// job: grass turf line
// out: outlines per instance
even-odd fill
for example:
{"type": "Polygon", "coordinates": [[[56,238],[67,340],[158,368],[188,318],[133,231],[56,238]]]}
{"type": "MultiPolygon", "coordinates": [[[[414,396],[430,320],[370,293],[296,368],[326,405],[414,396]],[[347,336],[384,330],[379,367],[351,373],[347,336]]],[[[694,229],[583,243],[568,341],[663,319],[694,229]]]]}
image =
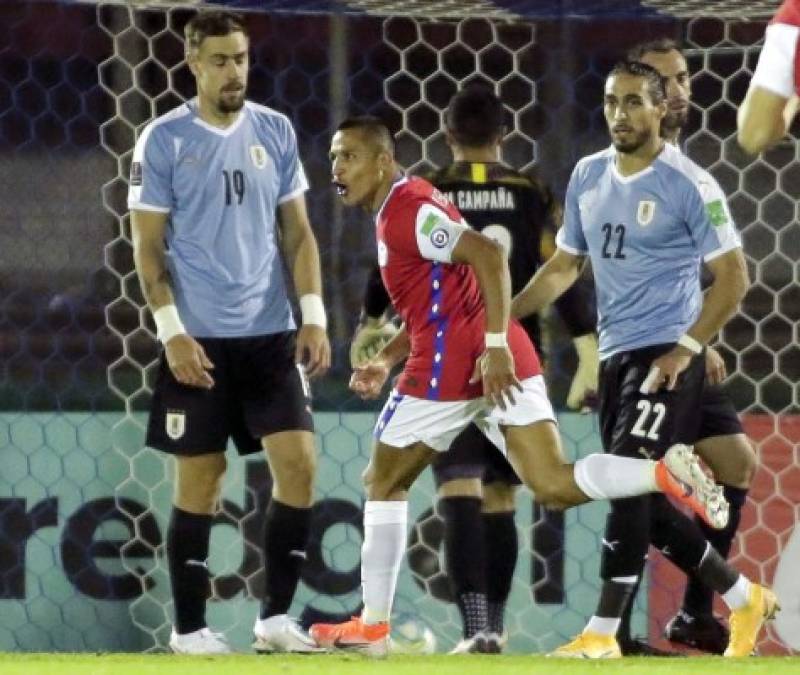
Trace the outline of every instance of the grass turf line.
{"type": "Polygon", "coordinates": [[[539,655],[489,656],[396,656],[386,660],[372,660],[358,655],[272,656],[239,655],[214,657],[189,657],[168,655],[112,654],[0,654],[0,674],[5,675],[237,675],[248,674],[305,675],[452,675],[578,675],[602,673],[610,675],[703,675],[710,674],[743,675],[751,673],[766,675],[795,675],[800,672],[800,657],[757,657],[733,660],[712,657],[663,659],[650,657],[627,658],[613,662],[549,659],[539,655]]]}

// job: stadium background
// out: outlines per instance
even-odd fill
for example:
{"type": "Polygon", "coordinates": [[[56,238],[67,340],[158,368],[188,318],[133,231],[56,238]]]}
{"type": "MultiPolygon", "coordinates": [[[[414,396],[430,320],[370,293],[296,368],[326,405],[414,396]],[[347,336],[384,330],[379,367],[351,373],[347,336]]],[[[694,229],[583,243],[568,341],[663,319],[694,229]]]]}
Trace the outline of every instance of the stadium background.
{"type": "MultiPolygon", "coordinates": [[[[695,97],[685,151],[715,175],[727,193],[742,235],[754,283],[742,311],[722,333],[720,347],[732,372],[728,386],[762,459],[733,559],[741,568],[787,595],[800,591],[791,571],[800,563],[800,534],[793,536],[800,493],[798,390],[800,351],[798,346],[800,229],[796,213],[800,176],[796,144],[786,142],[757,161],[744,156],[734,142],[735,112],[755,64],[765,23],[778,2],[606,1],[540,2],[515,0],[391,1],[273,1],[228,3],[248,12],[253,44],[250,98],[287,113],[296,127],[311,188],[307,199],[322,253],[335,359],[333,372],[315,388],[318,435],[323,454],[313,547],[294,610],[305,619],[350,613],[358,608],[359,476],[367,457],[374,410],[348,394],[346,356],[374,246],[368,218],[340,210],[329,187],[327,152],[330,130],[346,113],[379,112],[398,129],[399,160],[410,169],[449,160],[441,131],[441,110],[458,86],[477,78],[491,83],[505,102],[514,127],[505,144],[504,159],[517,168],[535,168],[561,195],[574,161],[608,142],[600,109],[602,82],[609,66],[634,42],[664,34],[686,41],[695,97]]],[[[170,500],[170,466],[141,442],[157,347],[133,269],[125,202],[130,154],[138,127],[192,94],[192,78],[182,62],[180,32],[190,5],[0,1],[0,482],[0,650],[150,650],[165,646],[171,612],[162,539],[170,500]]],[[[565,516],[545,514],[521,494],[519,524],[524,550],[520,557],[509,614],[512,650],[546,650],[579,630],[596,601],[599,533],[606,513],[602,505],[585,506],[565,516]]],[[[269,482],[260,463],[233,463],[211,549],[215,598],[209,616],[241,649],[247,646],[259,587],[257,539],[269,482]]],[[[409,563],[401,580],[398,611],[424,617],[447,647],[458,635],[457,613],[449,600],[439,558],[440,523],[432,514],[429,476],[413,492],[409,563]]],[[[680,579],[655,555],[647,593],[641,594],[637,622],[654,639],[679,599],[680,579]]],[[[550,387],[561,406],[575,357],[556,319],[549,321],[550,387]]],[[[560,422],[571,456],[599,449],[594,416],[563,413],[560,422]]],[[[800,647],[800,611],[788,606],[762,646],[764,653],[800,647]]]]}

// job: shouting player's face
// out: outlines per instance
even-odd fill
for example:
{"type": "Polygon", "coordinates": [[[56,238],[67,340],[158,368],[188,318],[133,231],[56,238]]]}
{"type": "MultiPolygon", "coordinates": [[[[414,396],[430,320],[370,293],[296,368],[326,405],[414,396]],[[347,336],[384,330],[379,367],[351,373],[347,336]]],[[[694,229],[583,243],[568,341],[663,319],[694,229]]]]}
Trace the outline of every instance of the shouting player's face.
{"type": "Polygon", "coordinates": [[[618,74],[610,76],[606,81],[604,101],[604,113],[614,146],[621,153],[633,153],[646,144],[658,138],[661,121],[665,113],[665,104],[655,105],[648,90],[648,82],[645,77],[625,74],[618,74]]]}
{"type": "Polygon", "coordinates": [[[667,93],[667,112],[662,125],[668,130],[680,130],[685,126],[688,120],[691,91],[690,79],[686,60],[681,53],[675,50],[663,53],[657,52],[647,52],[641,57],[640,61],[656,69],[664,79],[667,93]]]}
{"type": "Polygon", "coordinates": [[[379,206],[376,202],[385,185],[387,178],[391,179],[391,159],[385,149],[378,144],[370,141],[360,129],[347,129],[336,132],[332,140],[329,156],[332,166],[332,181],[342,202],[349,206],[360,206],[372,211],[379,206]]]}
{"type": "Polygon", "coordinates": [[[194,55],[190,55],[189,63],[197,83],[198,96],[219,113],[226,114],[240,110],[244,103],[249,64],[247,37],[241,31],[222,36],[205,38],[194,55]]]}

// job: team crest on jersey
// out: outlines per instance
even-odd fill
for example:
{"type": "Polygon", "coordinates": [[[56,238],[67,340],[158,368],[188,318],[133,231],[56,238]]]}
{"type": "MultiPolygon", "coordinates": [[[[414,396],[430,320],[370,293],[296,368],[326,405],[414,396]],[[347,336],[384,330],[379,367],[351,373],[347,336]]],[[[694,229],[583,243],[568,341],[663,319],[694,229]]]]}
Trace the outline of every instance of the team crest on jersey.
{"type": "Polygon", "coordinates": [[[639,202],[637,214],[637,220],[640,226],[645,227],[651,223],[655,214],[656,204],[653,200],[641,200],[639,202]]]}
{"type": "Polygon", "coordinates": [[[252,145],[249,150],[252,162],[256,169],[263,169],[266,167],[268,158],[266,150],[263,145],[252,145]]]}
{"type": "Polygon", "coordinates": [[[166,417],[165,426],[165,430],[168,437],[173,440],[178,440],[183,437],[186,429],[186,413],[183,411],[168,411],[166,417]]]}

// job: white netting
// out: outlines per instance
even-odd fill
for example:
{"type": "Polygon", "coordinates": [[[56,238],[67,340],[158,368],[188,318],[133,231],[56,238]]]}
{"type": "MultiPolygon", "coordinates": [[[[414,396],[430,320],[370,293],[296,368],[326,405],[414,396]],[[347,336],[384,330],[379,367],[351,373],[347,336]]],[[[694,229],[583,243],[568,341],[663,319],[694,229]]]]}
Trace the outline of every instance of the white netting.
{"type": "MultiPolygon", "coordinates": [[[[171,494],[169,466],[159,454],[141,447],[157,349],[133,268],[125,200],[129,162],[137,129],[193,93],[193,81],[183,62],[181,29],[189,10],[167,7],[143,10],[121,3],[81,5],[2,0],[0,4],[0,149],[7,167],[0,185],[0,347],[5,372],[0,388],[0,438],[5,464],[0,476],[0,594],[9,609],[0,616],[0,649],[151,649],[165,645],[171,615],[163,543],[171,494]]],[[[607,135],[599,106],[604,76],[609,66],[634,40],[659,35],[686,36],[695,96],[686,147],[688,154],[714,173],[728,194],[743,237],[754,284],[741,313],[722,334],[721,348],[734,369],[729,388],[759,449],[763,463],[747,510],[737,559],[751,574],[770,582],[797,515],[800,425],[797,415],[800,354],[794,329],[800,319],[798,202],[800,174],[796,145],[787,143],[756,161],[743,156],[733,140],[736,112],[756,60],[765,21],[722,17],[724,11],[757,18],[772,11],[773,3],[719,3],[713,12],[693,2],[642,3],[665,13],[603,14],[625,3],[593,3],[598,22],[547,14],[535,23],[528,17],[536,3],[451,3],[350,2],[334,17],[319,2],[271,3],[276,12],[250,12],[253,47],[251,97],[291,115],[311,182],[309,204],[323,255],[337,366],[317,391],[318,435],[323,452],[314,544],[294,611],[305,618],[347,614],[358,607],[360,476],[367,455],[373,414],[346,394],[346,350],[373,252],[369,220],[341,212],[330,193],[327,154],[330,130],[346,113],[381,112],[399,129],[399,158],[408,168],[441,165],[449,159],[440,128],[445,104],[456,88],[477,77],[493,85],[516,124],[503,150],[506,161],[518,168],[535,168],[560,193],[577,158],[606,144],[607,135]],[[314,12],[297,17],[291,8],[314,12]]],[[[527,496],[519,496],[522,546],[508,618],[514,650],[547,649],[577,631],[593,608],[597,583],[597,537],[603,526],[603,506],[587,507],[545,520],[527,496]]],[[[247,647],[260,584],[258,545],[269,481],[260,462],[232,462],[222,514],[214,531],[211,566],[217,575],[209,617],[241,647],[247,647]]],[[[428,477],[414,493],[410,570],[402,578],[397,609],[423,615],[447,643],[457,637],[458,621],[441,570],[440,525],[427,515],[433,492],[428,477]]],[[[662,564],[643,603],[653,636],[678,597],[662,564]]],[[[573,453],[599,448],[592,416],[564,415],[560,424],[573,453]]],[[[561,403],[573,355],[554,334],[550,388],[561,403]]],[[[785,548],[782,566],[793,565],[793,546],[785,548]]]]}

